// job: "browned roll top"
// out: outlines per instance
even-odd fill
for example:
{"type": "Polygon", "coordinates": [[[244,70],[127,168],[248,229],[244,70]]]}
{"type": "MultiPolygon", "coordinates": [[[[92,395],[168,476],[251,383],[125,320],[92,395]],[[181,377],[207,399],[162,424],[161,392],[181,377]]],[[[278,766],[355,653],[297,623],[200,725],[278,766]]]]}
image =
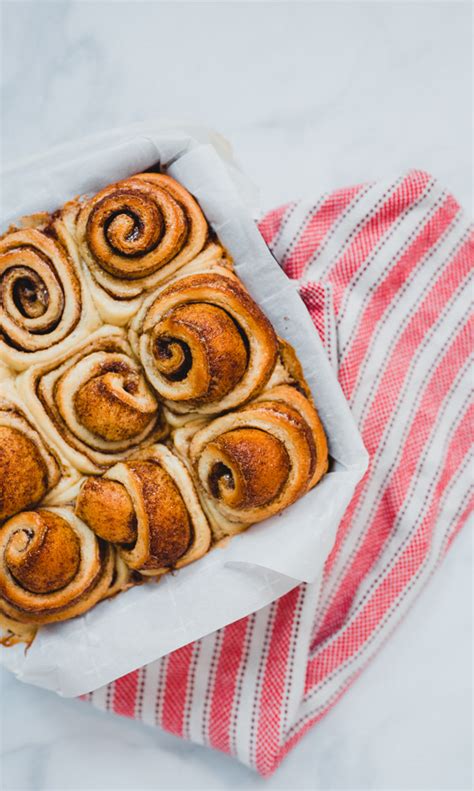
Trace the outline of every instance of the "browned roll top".
{"type": "Polygon", "coordinates": [[[35,367],[20,376],[18,386],[24,399],[41,424],[50,431],[61,452],[77,470],[87,473],[99,472],[129,455],[144,442],[150,442],[164,435],[165,429],[158,402],[147,382],[140,366],[133,357],[122,330],[111,327],[103,327],[77,348],[74,354],[65,356],[55,364],[35,367]]]}
{"type": "Polygon", "coordinates": [[[48,486],[48,479],[46,467],[34,443],[17,430],[6,426],[0,426],[0,521],[24,508],[39,502],[46,493],[48,486]]]}
{"type": "Polygon", "coordinates": [[[214,451],[219,458],[213,466],[208,478],[209,489],[216,499],[224,499],[228,504],[238,508],[245,508],[265,505],[275,499],[287,480],[290,468],[290,460],[284,445],[276,438],[260,429],[243,428],[227,432],[220,436],[208,447],[214,451]]]}
{"type": "Polygon", "coordinates": [[[36,505],[59,480],[60,470],[56,458],[48,449],[45,442],[39,433],[31,424],[19,406],[13,402],[0,396],[0,523],[17,512],[36,505]]]}
{"type": "Polygon", "coordinates": [[[199,380],[195,381],[192,403],[207,403],[218,400],[229,393],[240,381],[246,369],[247,363],[247,350],[246,345],[235,323],[225,311],[214,306],[205,304],[197,305],[193,304],[180,306],[163,319],[154,331],[153,352],[156,370],[160,372],[170,385],[185,380],[193,366],[203,372],[199,380]]]}
{"type": "MultiPolygon", "coordinates": [[[[112,353],[108,358],[105,354],[93,371],[92,376],[79,386],[74,396],[74,404],[78,422],[92,434],[106,441],[116,441],[131,440],[144,432],[157,411],[157,405],[147,388],[139,371],[131,364],[112,353]],[[142,404],[137,400],[141,390],[148,397],[142,404]]],[[[61,388],[60,382],[57,389],[61,388]]]]}
{"type": "Polygon", "coordinates": [[[77,536],[65,520],[54,513],[44,510],[35,514],[25,515],[18,520],[19,529],[13,533],[5,552],[5,562],[11,574],[26,590],[36,593],[47,593],[62,589],[74,579],[80,563],[80,543],[77,536]]]}
{"type": "Polygon", "coordinates": [[[133,504],[124,484],[101,477],[89,477],[83,485],[76,502],[76,513],[94,532],[98,536],[111,543],[126,545],[133,545],[137,538],[137,521],[133,504]]]}
{"type": "Polygon", "coordinates": [[[231,259],[211,230],[196,199],[170,176],[159,173],[141,173],[105,187],[92,197],[72,199],[52,215],[30,215],[22,229],[12,228],[0,239],[0,628],[7,628],[6,641],[31,640],[38,625],[73,618],[144,578],[180,568],[205,555],[214,539],[229,535],[278,513],[304,495],[327,472],[328,460],[326,437],[294,349],[276,335],[271,323],[231,269],[231,259]],[[67,507],[49,506],[67,501],[67,507]]]}
{"type": "Polygon", "coordinates": [[[220,519],[229,520],[228,532],[232,532],[232,523],[241,525],[260,521],[281,511],[300,497],[318,482],[327,469],[328,455],[325,433],[313,404],[293,386],[281,385],[261,394],[258,398],[235,412],[219,417],[196,432],[190,444],[189,456],[204,494],[214,525],[220,519]]]}
{"type": "Polygon", "coordinates": [[[56,349],[58,353],[70,343],[71,333],[86,334],[85,323],[93,323],[93,318],[84,302],[84,296],[78,269],[65,245],[55,234],[53,227],[49,225],[48,229],[28,228],[7,233],[0,241],[0,357],[15,369],[20,370],[46,356],[51,357],[51,350],[56,349]]]}
{"type": "Polygon", "coordinates": [[[270,323],[237,278],[224,268],[216,266],[213,270],[199,272],[179,278],[165,287],[146,303],[132,324],[131,339],[152,384],[171,410],[181,413],[192,411],[209,414],[234,408],[260,392],[267,382],[275,365],[278,349],[277,339],[270,323]]]}
{"type": "MultiPolygon", "coordinates": [[[[147,520],[149,532],[149,558],[139,567],[143,569],[173,567],[187,549],[191,540],[192,530],[186,507],[180,493],[170,476],[158,465],[150,461],[127,462],[127,469],[142,494],[142,504],[147,520]]],[[[89,478],[82,487],[76,506],[76,512],[96,533],[107,541],[131,547],[136,544],[138,533],[137,519],[131,498],[123,484],[103,478],[89,478]]]]}
{"type": "Polygon", "coordinates": [[[134,459],[117,465],[108,471],[104,477],[89,478],[83,485],[76,502],[76,513],[98,536],[117,545],[122,557],[130,567],[146,574],[156,574],[189,562],[207,551],[210,538],[209,528],[199,505],[191,479],[184,465],[164,446],[154,446],[147,458],[134,459]]]}
{"type": "Polygon", "coordinates": [[[68,508],[50,508],[20,513],[4,524],[0,531],[0,610],[9,617],[22,623],[41,624],[68,619],[85,612],[107,595],[114,578],[115,562],[113,548],[97,539],[85,524],[68,508]]]}
{"type": "Polygon", "coordinates": [[[192,260],[204,248],[208,233],[207,223],[197,203],[187,190],[170,177],[163,174],[143,173],[111,185],[102,190],[86,203],[80,212],[77,223],[77,233],[80,244],[85,245],[90,256],[103,270],[116,277],[130,280],[144,278],[173,261],[175,269],[192,260]]]}

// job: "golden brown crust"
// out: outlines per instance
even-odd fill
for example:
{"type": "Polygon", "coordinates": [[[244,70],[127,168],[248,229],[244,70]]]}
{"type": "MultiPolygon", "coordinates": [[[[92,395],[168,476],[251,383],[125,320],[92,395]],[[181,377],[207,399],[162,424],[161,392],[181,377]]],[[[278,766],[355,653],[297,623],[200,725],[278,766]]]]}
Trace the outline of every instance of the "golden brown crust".
{"type": "Polygon", "coordinates": [[[91,528],[108,540],[116,543],[119,552],[129,567],[148,575],[160,574],[172,568],[185,565],[203,555],[210,546],[210,530],[201,509],[189,474],[180,460],[163,446],[156,446],[140,453],[140,457],[117,465],[109,470],[104,478],[90,479],[83,485],[76,504],[76,513],[82,517],[91,528]],[[102,513],[112,513],[113,509],[114,515],[107,526],[102,513]]]}
{"type": "Polygon", "coordinates": [[[247,352],[245,344],[235,323],[225,311],[214,306],[203,304],[188,304],[179,307],[164,318],[154,336],[153,347],[156,368],[168,382],[179,382],[185,377],[191,365],[195,368],[199,368],[199,377],[195,383],[192,404],[214,402],[229,393],[240,381],[245,371],[247,363],[247,352]]]}
{"type": "Polygon", "coordinates": [[[84,483],[76,500],[75,510],[80,519],[86,523],[93,531],[97,535],[108,542],[122,544],[132,544],[136,541],[137,533],[136,519],[133,504],[124,486],[118,482],[100,477],[88,477],[84,483]]]}
{"type": "MultiPolygon", "coordinates": [[[[93,378],[87,379],[77,390],[74,397],[74,406],[78,421],[82,425],[91,433],[107,441],[131,441],[145,431],[158,410],[157,404],[146,387],[143,377],[137,369],[126,362],[112,359],[102,361],[94,371],[93,378]],[[140,403],[135,397],[141,391],[145,396],[140,403]]],[[[56,389],[61,387],[61,380],[56,389]]]]}
{"type": "Polygon", "coordinates": [[[60,477],[60,468],[56,458],[49,450],[44,439],[34,427],[14,398],[13,391],[9,385],[2,384],[0,388],[0,523],[21,510],[35,506],[58,481],[60,477]]]}
{"type": "Polygon", "coordinates": [[[84,613],[107,595],[114,573],[114,552],[110,546],[98,540],[85,524],[80,521],[69,508],[48,508],[18,514],[3,525],[0,531],[0,609],[7,616],[24,624],[42,624],[65,620],[84,613]]]}
{"type": "MultiPolygon", "coordinates": [[[[329,460],[327,439],[325,431],[316,408],[312,399],[307,397],[293,386],[282,385],[272,389],[268,394],[273,400],[280,404],[290,406],[297,411],[306,424],[312,436],[315,453],[315,463],[309,484],[308,490],[315,486],[328,470],[329,460]]],[[[259,401],[264,399],[264,393],[256,400],[259,401]]]]}
{"type": "Polygon", "coordinates": [[[67,236],[75,241],[82,261],[87,269],[89,284],[97,307],[104,321],[124,326],[135,313],[143,296],[183,267],[194,261],[209,264],[219,261],[226,262],[228,257],[221,245],[213,239],[206,220],[197,202],[184,187],[167,175],[154,173],[143,173],[110,185],[85,202],[72,201],[65,205],[59,215],[58,222],[67,236]]]}
{"type": "Polygon", "coordinates": [[[132,324],[130,336],[133,347],[140,358],[150,381],[172,412],[185,413],[213,414],[235,408],[260,392],[268,381],[276,362],[278,349],[277,339],[271,324],[237,278],[230,272],[220,267],[191,274],[176,279],[146,302],[132,324]]]}
{"type": "Polygon", "coordinates": [[[231,269],[231,259],[215,237],[195,199],[169,175],[144,172],[111,185],[88,199],[75,198],[52,215],[43,212],[25,218],[0,238],[0,525],[0,580],[0,626],[8,631],[2,642],[31,641],[37,625],[63,620],[84,613],[94,604],[148,578],[185,565],[205,555],[211,543],[211,526],[216,540],[280,512],[314,486],[327,469],[327,441],[295,350],[276,335],[270,322],[231,269]],[[174,433],[175,452],[155,442],[168,436],[169,427],[185,426],[174,433]],[[76,497],[83,474],[91,474],[76,497]],[[67,508],[49,507],[65,501],[67,508]],[[9,387],[15,398],[5,396],[9,387]]]}
{"type": "Polygon", "coordinates": [[[242,526],[258,522],[280,512],[306,493],[322,476],[327,469],[328,458],[325,433],[313,404],[293,386],[281,385],[263,393],[253,401],[235,412],[219,417],[196,431],[189,444],[187,454],[200,486],[204,502],[217,538],[241,530],[242,526]]]}
{"type": "Polygon", "coordinates": [[[17,385],[24,402],[60,453],[76,469],[84,473],[96,473],[110,467],[118,460],[129,456],[144,443],[150,443],[165,435],[165,428],[157,399],[148,385],[140,366],[133,357],[123,331],[117,328],[104,326],[76,348],[73,354],[66,355],[54,363],[32,367],[18,378],[17,385]]]}
{"type": "Polygon", "coordinates": [[[213,496],[218,499],[222,496],[232,507],[243,508],[261,506],[271,502],[278,495],[287,479],[290,467],[289,457],[283,445],[276,438],[260,429],[242,428],[224,433],[207,447],[219,459],[213,467],[208,480],[209,488],[213,496]]]}
{"type": "Polygon", "coordinates": [[[5,426],[0,426],[0,522],[17,512],[39,502],[46,493],[48,486],[48,478],[46,466],[34,442],[22,434],[19,430],[5,426]]]}
{"type": "Polygon", "coordinates": [[[196,257],[204,246],[208,233],[208,226],[203,214],[197,203],[187,190],[170,177],[163,174],[143,173],[108,186],[88,201],[80,211],[77,222],[77,238],[81,247],[86,245],[91,256],[101,268],[122,279],[135,279],[142,278],[158,270],[175,258],[176,269],[196,257]]]}
{"type": "Polygon", "coordinates": [[[70,583],[76,574],[80,563],[80,541],[67,522],[56,514],[44,510],[39,512],[32,512],[17,518],[19,526],[17,531],[13,533],[5,551],[5,562],[11,574],[26,590],[36,593],[45,593],[63,588],[70,583]]]}
{"type": "Polygon", "coordinates": [[[80,273],[71,253],[49,226],[41,231],[37,226],[14,230],[4,236],[0,241],[0,346],[0,360],[17,370],[21,370],[40,360],[51,359],[70,346],[72,336],[76,340],[84,337],[91,328],[97,325],[97,317],[84,290],[80,273]]]}
{"type": "Polygon", "coordinates": [[[168,567],[173,568],[186,551],[191,540],[192,530],[188,513],[183,499],[176,485],[170,476],[163,468],[152,461],[132,461],[127,464],[129,470],[137,482],[142,494],[144,507],[149,528],[149,559],[142,565],[143,570],[152,570],[157,568],[168,567]]]}
{"type": "MultiPolygon", "coordinates": [[[[172,568],[185,553],[191,541],[192,530],[186,506],[176,485],[168,473],[156,461],[128,461],[126,466],[128,473],[134,481],[141,495],[141,503],[148,530],[148,558],[142,559],[136,568],[140,570],[151,570],[166,567],[172,568]]],[[[129,545],[127,556],[137,540],[138,532],[137,519],[132,501],[124,485],[115,481],[99,478],[90,478],[84,483],[76,503],[76,512],[89,526],[97,534],[108,541],[122,545],[129,545]]],[[[135,558],[131,558],[132,565],[135,558]]]]}

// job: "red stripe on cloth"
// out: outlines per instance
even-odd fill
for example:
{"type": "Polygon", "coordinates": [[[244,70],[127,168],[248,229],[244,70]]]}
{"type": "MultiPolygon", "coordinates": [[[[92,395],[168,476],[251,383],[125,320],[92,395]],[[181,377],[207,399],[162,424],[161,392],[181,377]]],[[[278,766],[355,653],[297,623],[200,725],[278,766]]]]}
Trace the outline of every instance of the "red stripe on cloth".
{"type": "Polygon", "coordinates": [[[300,587],[293,589],[278,601],[262,684],[259,704],[260,708],[260,713],[257,730],[255,764],[258,771],[264,775],[271,770],[274,756],[280,746],[281,732],[281,717],[286,691],[286,681],[292,636],[300,593],[300,587]]]}
{"type": "Polygon", "coordinates": [[[389,196],[380,208],[368,219],[340,258],[331,269],[328,278],[334,285],[334,302],[336,313],[338,313],[344,292],[357,270],[366,259],[379,241],[399,218],[401,214],[405,212],[417,202],[425,190],[431,179],[427,173],[413,170],[389,196]]]}
{"type": "Polygon", "coordinates": [[[474,406],[470,405],[456,429],[445,454],[446,465],[437,483],[432,496],[429,509],[420,526],[394,566],[376,588],[373,594],[351,623],[342,631],[310,661],[307,677],[307,690],[320,684],[341,665],[358,652],[363,644],[372,634],[388,610],[407,585],[411,583],[429,551],[431,534],[434,528],[439,509],[439,502],[443,492],[468,452],[471,445],[470,431],[474,418],[474,406]]]}
{"type": "Polygon", "coordinates": [[[354,187],[341,189],[333,192],[329,196],[315,212],[304,229],[294,249],[283,263],[286,274],[291,278],[298,278],[302,275],[334,224],[344,212],[356,196],[365,185],[359,185],[354,187]]]}
{"type": "MultiPolygon", "coordinates": [[[[360,484],[338,530],[322,584],[324,608],[316,620],[312,597],[304,598],[296,589],[271,607],[271,616],[260,622],[254,614],[226,627],[213,645],[211,658],[199,665],[203,641],[185,646],[162,660],[154,691],[147,685],[164,729],[187,738],[197,717],[203,720],[194,738],[240,758],[268,777],[305,732],[333,707],[404,614],[471,511],[465,479],[471,412],[460,413],[450,427],[441,421],[447,419],[446,408],[457,408],[458,400],[447,401],[456,376],[464,372],[471,340],[451,312],[442,330],[435,325],[444,310],[459,298],[473,259],[473,239],[437,265],[444,271],[435,273],[429,256],[457,217],[458,205],[452,197],[443,198],[429,175],[415,171],[377,192],[369,207],[371,191],[367,191],[365,215],[352,219],[361,186],[323,196],[315,206],[287,204],[266,215],[258,225],[266,242],[277,251],[287,251],[286,272],[299,278],[334,234],[339,256],[324,262],[325,282],[303,284],[300,290],[323,342],[329,343],[337,326],[333,310],[333,297],[336,293],[336,317],[344,312],[344,335],[349,337],[339,373],[347,397],[357,404],[361,431],[371,457],[365,481],[360,484]],[[398,324],[387,307],[396,300],[401,301],[408,280],[423,265],[432,280],[398,324]],[[386,425],[401,408],[400,398],[410,392],[412,400],[392,457],[384,457],[386,425]],[[374,361],[374,339],[383,326],[388,336],[383,360],[374,361]],[[365,375],[365,365],[373,377],[372,388],[364,403],[360,383],[365,375]],[[388,238],[395,240],[398,253],[381,259],[388,238]],[[426,343],[433,343],[432,364],[418,356],[426,343]],[[313,625],[319,629],[315,650],[306,653],[313,625]],[[344,546],[350,530],[357,530],[352,553],[344,546]],[[368,517],[362,521],[360,512],[366,493],[375,499],[366,502],[368,517]],[[447,517],[444,510],[456,491],[461,493],[447,517]],[[410,212],[419,213],[410,226],[400,220],[410,212]],[[440,443],[437,424],[447,431],[444,446],[440,443]],[[351,311],[353,289],[361,302],[351,311]],[[416,360],[420,375],[415,384],[412,372],[416,360]],[[336,573],[333,563],[346,550],[336,573]],[[306,658],[301,668],[296,659],[304,652],[306,658]],[[348,228],[338,221],[346,212],[348,228]],[[407,504],[417,517],[408,519],[407,504]],[[194,685],[196,672],[206,675],[194,685]],[[306,695],[303,699],[303,673],[306,677],[306,695]],[[429,448],[429,463],[421,467],[429,448]],[[390,540],[396,529],[402,537],[390,540]]],[[[96,695],[96,705],[142,719],[143,677],[136,672],[108,685],[105,695],[96,695]]]]}
{"type": "MultiPolygon", "coordinates": [[[[468,241],[446,267],[425,297],[418,309],[412,316],[401,334],[387,363],[373,399],[371,408],[362,428],[362,436],[370,458],[369,467],[364,477],[357,487],[353,498],[344,516],[337,533],[336,540],[325,566],[325,576],[329,574],[342,547],[346,536],[352,524],[352,519],[373,472],[374,456],[390,416],[396,405],[412,360],[416,350],[431,327],[437,320],[443,308],[469,273],[471,265],[470,242],[468,241]]],[[[345,391],[346,397],[350,400],[350,393],[345,391]]]]}
{"type": "MultiPolygon", "coordinates": [[[[326,706],[316,713],[310,716],[310,719],[303,719],[300,727],[290,737],[286,739],[284,744],[281,749],[273,758],[273,762],[271,768],[266,772],[265,776],[271,775],[280,764],[285,757],[301,739],[307,732],[311,728],[325,716],[338,701],[360,674],[363,671],[358,671],[338,692],[326,706]]],[[[298,722],[295,726],[298,728],[298,722]]]]}
{"type": "MultiPolygon", "coordinates": [[[[326,715],[362,672],[364,668],[362,667],[355,671],[350,677],[348,682],[340,689],[335,694],[330,701],[327,706],[316,714],[308,714],[309,719],[302,718],[300,728],[286,741],[282,750],[278,756],[273,767],[272,771],[274,771],[285,756],[294,747],[310,728],[326,715]]],[[[474,495],[454,526],[452,534],[449,540],[449,545],[458,534],[471,514],[474,507],[474,495]]],[[[316,658],[312,662],[310,661],[307,668],[307,675],[305,687],[305,695],[311,694],[316,685],[315,678],[315,668],[317,665],[316,658]]],[[[298,728],[298,722],[293,727],[298,728]]]]}
{"type": "Polygon", "coordinates": [[[260,232],[268,246],[270,246],[278,233],[283,218],[289,208],[295,204],[288,203],[268,213],[259,221],[258,226],[260,232]]]}
{"type": "Polygon", "coordinates": [[[231,752],[231,738],[230,725],[233,706],[236,693],[236,682],[245,647],[245,639],[249,618],[244,618],[225,627],[222,645],[217,667],[210,711],[208,731],[210,745],[225,752],[231,752]]]}
{"type": "Polygon", "coordinates": [[[309,312],[323,344],[325,344],[326,340],[325,310],[326,304],[326,290],[323,286],[315,282],[309,282],[299,287],[299,293],[305,304],[309,312]]]}
{"type": "MultiPolygon", "coordinates": [[[[309,719],[302,718],[299,729],[286,741],[284,747],[277,757],[274,765],[272,771],[274,771],[283,759],[307,732],[316,723],[329,712],[347,690],[362,673],[363,668],[359,668],[350,678],[348,683],[338,690],[327,705],[319,713],[308,714],[309,719]]],[[[449,540],[449,545],[458,534],[471,514],[474,507],[474,495],[468,505],[463,511],[453,528],[453,532],[449,540]]],[[[311,693],[316,683],[309,681],[309,676],[313,675],[315,663],[309,662],[307,670],[307,676],[305,688],[306,694],[311,693]]],[[[298,728],[298,722],[294,727],[298,728]]]]}
{"type": "Polygon", "coordinates": [[[473,325],[468,321],[448,349],[434,371],[427,385],[405,441],[398,465],[381,494],[374,517],[364,531],[364,538],[339,584],[314,641],[314,645],[323,642],[331,634],[340,629],[346,618],[354,597],[361,582],[377,560],[395,524],[409,490],[425,445],[430,439],[436,419],[447,393],[449,393],[459,371],[465,363],[465,350],[471,336],[473,325]]]}
{"type": "Polygon", "coordinates": [[[346,393],[352,393],[361,364],[367,354],[370,354],[370,343],[379,322],[389,308],[397,293],[426,255],[435,245],[451,224],[459,210],[459,206],[452,196],[448,196],[440,208],[427,222],[417,237],[402,255],[390,270],[385,278],[373,292],[369,302],[360,318],[357,331],[353,333],[351,344],[347,353],[339,368],[339,378],[346,393]]]}
{"type": "Polygon", "coordinates": [[[188,678],[195,644],[191,643],[169,654],[168,663],[164,685],[165,689],[161,720],[162,727],[175,735],[182,736],[183,732],[184,717],[187,695],[188,678]]]}
{"type": "Polygon", "coordinates": [[[136,670],[118,679],[114,682],[114,686],[112,702],[112,710],[116,713],[125,716],[134,718],[135,714],[138,684],[139,670],[136,670]]]}

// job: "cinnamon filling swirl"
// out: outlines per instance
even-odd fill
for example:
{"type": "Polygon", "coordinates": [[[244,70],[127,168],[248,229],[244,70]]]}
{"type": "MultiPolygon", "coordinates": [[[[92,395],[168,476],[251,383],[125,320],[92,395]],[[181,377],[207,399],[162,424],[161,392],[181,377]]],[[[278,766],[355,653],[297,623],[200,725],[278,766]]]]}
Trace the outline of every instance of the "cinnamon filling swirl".
{"type": "Polygon", "coordinates": [[[130,338],[150,381],[170,410],[182,414],[193,411],[202,414],[213,414],[236,407],[258,394],[265,386],[275,365],[278,351],[278,342],[270,323],[237,279],[227,270],[217,267],[211,271],[200,272],[178,279],[158,292],[153,300],[146,303],[132,324],[130,338]]]}

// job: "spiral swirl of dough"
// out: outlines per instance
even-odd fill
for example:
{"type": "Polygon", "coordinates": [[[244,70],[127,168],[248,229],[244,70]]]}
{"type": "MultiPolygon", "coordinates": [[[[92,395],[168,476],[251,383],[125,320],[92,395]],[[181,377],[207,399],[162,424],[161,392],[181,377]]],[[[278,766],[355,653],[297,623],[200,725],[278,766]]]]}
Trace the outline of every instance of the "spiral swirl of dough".
{"type": "Polygon", "coordinates": [[[189,458],[200,486],[211,521],[218,533],[238,532],[244,526],[260,521],[278,513],[301,497],[318,482],[327,469],[328,453],[325,433],[315,408],[309,400],[294,387],[282,385],[265,392],[252,402],[235,412],[219,417],[196,431],[189,445],[189,458]]]}
{"type": "Polygon", "coordinates": [[[275,515],[304,495],[325,473],[329,462],[326,438],[298,359],[290,344],[277,337],[271,323],[232,270],[232,260],[215,236],[195,198],[171,177],[158,173],[142,173],[107,186],[93,197],[75,198],[54,212],[31,215],[0,238],[0,630],[7,630],[0,643],[31,642],[38,626],[79,616],[100,601],[141,582],[189,564],[206,554],[212,542],[275,515]]]}
{"type": "Polygon", "coordinates": [[[115,544],[127,565],[145,575],[156,575],[189,564],[206,553],[210,545],[211,533],[189,473],[183,463],[164,445],[155,445],[132,460],[120,463],[108,470],[103,477],[89,477],[83,485],[76,503],[76,513],[100,537],[115,544]]]}
{"type": "Polygon", "coordinates": [[[197,202],[183,186],[166,174],[142,173],[111,185],[100,191],[80,208],[76,202],[65,206],[62,215],[63,222],[77,242],[81,258],[88,268],[97,306],[104,320],[123,325],[133,315],[139,303],[135,298],[155,287],[182,267],[197,258],[202,262],[218,260],[225,254],[221,246],[211,240],[208,224],[197,202]]]}
{"type": "Polygon", "coordinates": [[[58,483],[61,473],[60,466],[56,457],[51,451],[46,440],[32,424],[26,415],[19,402],[10,383],[0,383],[0,523],[18,512],[35,506],[58,483]]]}
{"type": "Polygon", "coordinates": [[[0,360],[17,370],[22,370],[33,364],[53,359],[86,335],[89,330],[97,325],[97,316],[83,287],[80,271],[72,249],[61,240],[52,225],[45,230],[30,228],[8,232],[0,241],[0,360]]]}
{"type": "Polygon", "coordinates": [[[52,443],[74,468],[84,473],[99,473],[119,460],[131,455],[138,447],[164,436],[164,427],[158,402],[148,385],[139,364],[135,361],[122,329],[104,326],[70,354],[65,356],[54,365],[33,367],[18,378],[18,388],[30,411],[52,443]]]}
{"type": "Polygon", "coordinates": [[[3,525],[0,531],[0,610],[8,617],[25,624],[44,624],[68,619],[84,613],[107,595],[113,580],[115,567],[114,548],[98,539],[90,529],[68,508],[49,508],[23,512],[13,517],[3,525]]]}
{"type": "Polygon", "coordinates": [[[176,279],[147,301],[132,324],[130,338],[151,383],[171,411],[182,414],[191,412],[210,415],[240,406],[261,391],[269,379],[277,358],[278,342],[271,324],[238,279],[226,269],[217,267],[212,270],[197,272],[176,279]]]}

